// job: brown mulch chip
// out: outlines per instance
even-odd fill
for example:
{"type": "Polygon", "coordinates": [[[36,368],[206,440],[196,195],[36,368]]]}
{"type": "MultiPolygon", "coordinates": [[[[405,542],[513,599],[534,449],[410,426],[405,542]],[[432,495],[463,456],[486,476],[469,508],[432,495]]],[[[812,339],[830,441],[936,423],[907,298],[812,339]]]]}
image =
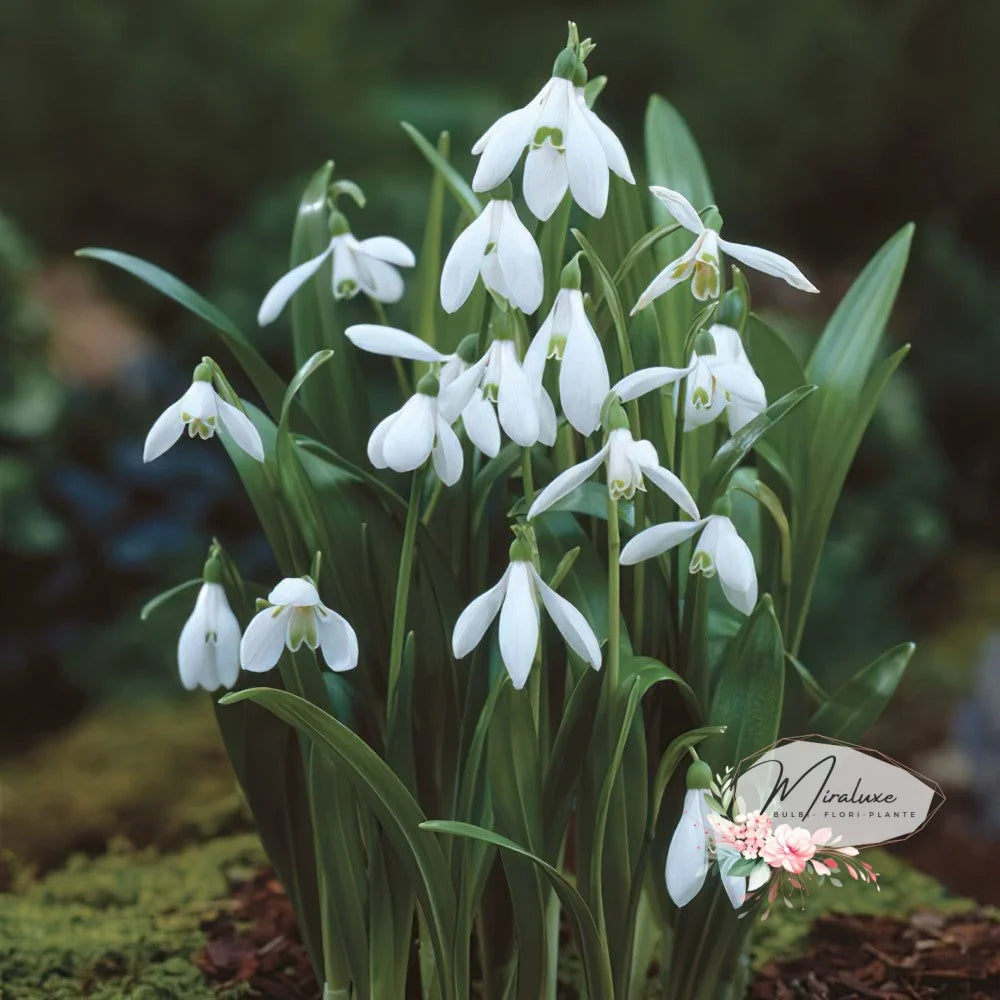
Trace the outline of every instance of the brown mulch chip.
{"type": "Polygon", "coordinates": [[[973,911],[957,915],[921,913],[904,922],[888,917],[833,914],[819,918],[812,928],[805,956],[766,965],[760,972],[749,993],[750,1000],[857,1000],[876,997],[880,1000],[924,1000],[928,998],[969,998],[973,1000],[996,1000],[1000,995],[1000,922],[983,912],[973,911]]]}
{"type": "Polygon", "coordinates": [[[195,956],[195,961],[211,983],[221,989],[244,983],[249,984],[258,994],[271,1000],[320,1000],[321,991],[316,982],[307,952],[300,940],[291,904],[272,870],[265,870],[233,886],[233,901],[226,911],[201,925],[207,936],[205,948],[195,956]]]}

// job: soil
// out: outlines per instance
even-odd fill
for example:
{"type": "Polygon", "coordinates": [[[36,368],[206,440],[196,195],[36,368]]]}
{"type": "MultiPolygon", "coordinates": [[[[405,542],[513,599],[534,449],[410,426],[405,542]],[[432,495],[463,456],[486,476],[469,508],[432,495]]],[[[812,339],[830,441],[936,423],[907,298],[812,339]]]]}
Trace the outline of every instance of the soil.
{"type": "Polygon", "coordinates": [[[207,939],[204,949],[195,956],[195,961],[212,984],[220,990],[241,984],[249,986],[256,995],[275,1000],[320,1000],[321,990],[315,979],[306,949],[299,938],[291,905],[273,871],[268,869],[233,885],[233,902],[231,908],[201,925],[207,939]]]}
{"type": "Polygon", "coordinates": [[[804,956],[767,965],[761,970],[750,991],[749,1000],[853,1000],[873,997],[882,1000],[923,1000],[933,998],[964,998],[992,1000],[1000,996],[1000,922],[987,912],[978,910],[952,917],[930,912],[915,914],[908,922],[886,917],[831,914],[815,921],[804,956]]]}

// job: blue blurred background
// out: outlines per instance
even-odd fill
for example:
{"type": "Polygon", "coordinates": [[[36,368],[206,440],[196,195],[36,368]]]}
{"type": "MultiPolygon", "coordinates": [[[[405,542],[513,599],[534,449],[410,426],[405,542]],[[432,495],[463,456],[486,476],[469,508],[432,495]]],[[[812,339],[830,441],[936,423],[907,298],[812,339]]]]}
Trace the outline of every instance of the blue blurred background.
{"type": "Polygon", "coordinates": [[[472,166],[467,150],[487,124],[538,91],[572,16],[599,43],[589,65],[610,78],[599,107],[640,163],[642,114],[650,92],[664,93],[686,117],[704,152],[730,235],[791,255],[826,293],[815,298],[788,294],[778,282],[757,281],[755,303],[804,351],[863,262],[901,223],[917,221],[914,254],[888,340],[914,344],[864,443],[838,512],[804,655],[818,669],[847,660],[859,667],[897,640],[917,638],[922,650],[875,744],[935,770],[974,802],[976,773],[987,776],[1000,741],[995,714],[961,707],[975,684],[990,692],[1000,687],[1000,654],[978,654],[1000,612],[999,434],[993,414],[1000,394],[1000,291],[993,277],[1000,257],[995,41],[1000,35],[1000,5],[973,0],[846,0],[820,5],[791,0],[569,5],[351,2],[340,0],[182,0],[144,5],[103,0],[13,0],[0,6],[0,337],[0,557],[3,561],[3,628],[0,643],[0,754],[23,752],[103,702],[160,696],[177,691],[174,645],[184,608],[139,625],[137,609],[152,593],[196,574],[211,536],[217,533],[250,576],[269,577],[270,559],[220,447],[183,443],[150,468],[141,463],[141,442],[152,419],[180,393],[201,353],[223,353],[206,327],[128,278],[74,260],[77,246],[108,245],[149,258],[205,292],[240,323],[281,370],[290,368],[286,326],[257,331],[253,318],[261,296],[285,266],[293,211],[304,179],[326,158],[365,187],[370,207],[353,213],[358,235],[392,233],[417,246],[428,181],[426,166],[397,124],[404,118],[430,136],[448,128],[460,170],[472,166]]]}

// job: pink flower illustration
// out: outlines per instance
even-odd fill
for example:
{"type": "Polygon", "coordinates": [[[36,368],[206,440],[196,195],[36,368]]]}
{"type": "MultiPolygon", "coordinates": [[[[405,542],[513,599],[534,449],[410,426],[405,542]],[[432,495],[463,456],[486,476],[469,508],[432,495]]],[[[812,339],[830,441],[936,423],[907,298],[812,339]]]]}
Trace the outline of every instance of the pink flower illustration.
{"type": "Polygon", "coordinates": [[[827,827],[812,834],[803,827],[793,828],[786,824],[780,824],[766,840],[761,856],[768,865],[774,868],[782,868],[794,874],[801,874],[815,853],[817,846],[826,842],[830,835],[830,831],[827,827]]]}

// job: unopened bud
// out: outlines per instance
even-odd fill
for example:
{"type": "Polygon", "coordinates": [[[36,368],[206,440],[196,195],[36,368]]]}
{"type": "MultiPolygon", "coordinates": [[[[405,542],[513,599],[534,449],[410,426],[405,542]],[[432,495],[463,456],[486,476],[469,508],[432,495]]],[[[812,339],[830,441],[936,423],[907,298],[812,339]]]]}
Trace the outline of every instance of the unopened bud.
{"type": "Polygon", "coordinates": [[[418,382],[415,388],[415,392],[428,396],[435,397],[438,395],[440,386],[437,375],[432,372],[427,372],[418,382]]]}
{"type": "Polygon", "coordinates": [[[696,354],[700,357],[702,357],[716,354],[716,346],[714,338],[709,331],[703,329],[695,338],[693,347],[696,354]]]}
{"type": "Polygon", "coordinates": [[[478,350],[479,334],[473,333],[463,338],[460,342],[455,353],[464,363],[471,364],[478,360],[478,350]]]}
{"type": "Polygon", "coordinates": [[[203,361],[195,367],[191,381],[196,382],[200,381],[205,382],[211,382],[213,378],[213,370],[211,366],[208,362],[203,361]]]}
{"type": "Polygon", "coordinates": [[[710,766],[703,761],[699,760],[690,765],[687,772],[686,781],[686,786],[688,790],[697,789],[709,789],[712,782],[712,772],[710,766]]]}
{"type": "Polygon", "coordinates": [[[222,579],[222,568],[221,561],[218,556],[213,553],[204,564],[203,573],[203,579],[205,583],[220,584],[222,579]]]}
{"type": "Polygon", "coordinates": [[[577,253],[565,266],[561,272],[560,285],[561,289],[570,289],[579,290],[581,287],[581,271],[579,263],[580,253],[577,253]]]}

